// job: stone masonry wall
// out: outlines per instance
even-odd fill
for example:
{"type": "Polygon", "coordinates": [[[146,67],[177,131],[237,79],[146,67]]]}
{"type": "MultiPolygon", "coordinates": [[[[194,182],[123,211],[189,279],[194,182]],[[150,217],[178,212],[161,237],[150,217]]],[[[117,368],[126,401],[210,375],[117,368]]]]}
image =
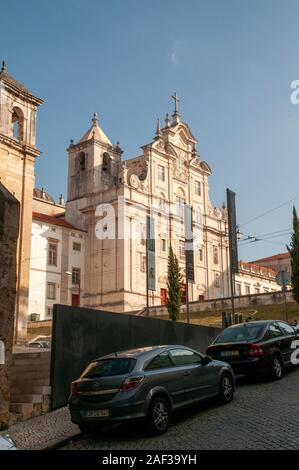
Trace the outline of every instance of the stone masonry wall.
{"type": "MultiPolygon", "coordinates": [[[[278,291],[274,292],[251,295],[235,296],[235,308],[255,307],[258,306],[267,305],[284,304],[284,297],[282,291],[278,291]]],[[[210,311],[231,309],[231,298],[224,298],[222,299],[212,299],[199,302],[190,302],[190,308],[189,306],[190,313],[194,313],[210,311]]],[[[168,315],[167,309],[166,305],[160,305],[162,306],[150,307],[150,316],[159,315],[168,315]]],[[[294,302],[291,290],[286,293],[287,302],[294,302]]],[[[185,303],[181,308],[182,312],[185,312],[186,308],[185,303]]],[[[146,315],[146,310],[144,310],[141,315],[146,315]]]]}
{"type": "Polygon", "coordinates": [[[4,428],[8,425],[9,415],[10,389],[9,383],[12,358],[12,352],[14,325],[14,318],[16,294],[16,258],[17,242],[19,230],[19,203],[5,187],[0,182],[0,340],[5,348],[5,363],[0,365],[0,429],[4,428]]]}

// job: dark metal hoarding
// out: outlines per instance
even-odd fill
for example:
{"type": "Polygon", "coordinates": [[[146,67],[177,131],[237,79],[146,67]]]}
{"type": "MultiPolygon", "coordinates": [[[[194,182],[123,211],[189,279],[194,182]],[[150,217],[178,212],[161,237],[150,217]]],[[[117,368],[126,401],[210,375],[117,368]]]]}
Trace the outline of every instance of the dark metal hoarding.
{"type": "Polygon", "coordinates": [[[231,269],[233,273],[238,273],[238,256],[237,235],[236,212],[235,197],[235,193],[229,189],[227,189],[227,200],[228,222],[229,243],[230,257],[231,269]]]}
{"type": "Polygon", "coordinates": [[[155,231],[154,218],[148,216],[147,219],[147,270],[148,286],[148,290],[156,290],[156,281],[155,258],[155,231]]]}
{"type": "Polygon", "coordinates": [[[185,249],[186,271],[186,279],[191,282],[195,282],[194,269],[194,254],[193,237],[192,214],[192,207],[186,204],[185,203],[184,209],[184,213],[185,235],[185,249]]]}

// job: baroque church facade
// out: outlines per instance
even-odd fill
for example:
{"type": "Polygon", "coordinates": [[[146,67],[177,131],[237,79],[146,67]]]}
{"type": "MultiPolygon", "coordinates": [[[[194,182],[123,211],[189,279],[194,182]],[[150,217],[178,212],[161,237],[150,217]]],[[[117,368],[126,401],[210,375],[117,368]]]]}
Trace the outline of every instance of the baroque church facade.
{"type": "Polygon", "coordinates": [[[155,289],[149,290],[149,305],[159,305],[166,301],[167,261],[170,243],[177,255],[184,274],[185,262],[184,203],[193,208],[194,263],[195,279],[189,286],[189,301],[229,296],[229,261],[227,237],[227,217],[225,208],[213,208],[209,198],[208,178],[212,174],[209,165],[201,159],[196,148],[197,142],[188,125],[182,122],[178,111],[176,95],[175,100],[175,109],[171,120],[167,114],[163,128],[158,122],[155,136],[152,142],[142,147],[142,155],[122,161],[120,146],[112,144],[99,125],[98,117],[94,115],[91,127],[77,143],[72,142],[68,149],[68,196],[65,216],[67,221],[87,232],[85,244],[85,280],[84,305],[114,311],[133,311],[142,309],[146,303],[147,280],[146,271],[146,217],[150,215],[154,219],[155,239],[154,267],[155,273],[155,289]]]}
{"type": "MultiPolygon", "coordinates": [[[[58,203],[42,189],[34,189],[34,162],[40,152],[36,147],[36,112],[42,101],[9,75],[4,64],[0,76],[1,95],[0,110],[0,181],[21,201],[21,222],[18,253],[18,297],[16,331],[19,340],[24,337],[28,315],[37,314],[40,319],[51,318],[53,303],[62,303],[89,307],[115,312],[135,312],[144,309],[148,297],[149,306],[165,304],[167,283],[167,259],[171,243],[185,277],[185,239],[184,206],[192,207],[192,229],[194,241],[194,281],[189,284],[189,301],[196,301],[228,297],[230,293],[227,227],[227,212],[225,207],[213,208],[209,196],[209,177],[213,172],[197,151],[197,141],[187,124],[181,121],[178,106],[178,98],[174,94],[174,111],[171,118],[167,113],[163,127],[158,121],[155,136],[149,144],[143,146],[140,156],[124,160],[119,143],[113,144],[101,128],[98,117],[94,114],[91,126],[78,142],[71,141],[68,150],[68,187],[66,205],[61,197],[58,203]],[[154,251],[149,261],[147,246],[147,222],[149,216],[154,228],[154,251]],[[147,262],[151,262],[153,278],[150,283],[147,274],[147,262]]],[[[275,280],[275,273],[266,269],[257,271],[242,265],[241,273],[236,277],[237,295],[252,294],[278,290],[275,280]]]]}

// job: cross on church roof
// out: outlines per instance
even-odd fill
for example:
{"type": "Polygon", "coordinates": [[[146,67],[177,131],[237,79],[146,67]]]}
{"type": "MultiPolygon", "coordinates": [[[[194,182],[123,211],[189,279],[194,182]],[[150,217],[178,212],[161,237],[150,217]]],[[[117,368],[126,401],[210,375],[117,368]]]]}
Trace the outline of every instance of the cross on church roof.
{"type": "Polygon", "coordinates": [[[178,97],[176,91],[173,96],[172,94],[173,101],[174,99],[175,108],[174,112],[177,113],[178,113],[178,104],[180,101],[180,99],[178,97]]]}
{"type": "Polygon", "coordinates": [[[172,115],[173,119],[173,121],[172,125],[176,125],[179,124],[180,120],[180,116],[178,110],[178,102],[180,102],[179,98],[178,97],[176,91],[173,96],[172,94],[172,97],[174,101],[175,108],[174,110],[174,114],[172,115]]]}

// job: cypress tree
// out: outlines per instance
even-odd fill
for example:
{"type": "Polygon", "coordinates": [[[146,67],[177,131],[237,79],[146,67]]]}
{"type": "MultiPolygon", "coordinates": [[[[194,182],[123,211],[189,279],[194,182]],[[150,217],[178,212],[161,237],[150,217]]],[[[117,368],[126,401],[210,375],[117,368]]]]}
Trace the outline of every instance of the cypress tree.
{"type": "Polygon", "coordinates": [[[293,207],[293,234],[292,232],[290,247],[288,245],[287,248],[290,254],[291,260],[291,265],[292,271],[291,280],[293,292],[293,297],[299,305],[299,223],[297,213],[295,207],[293,207]]]}
{"type": "Polygon", "coordinates": [[[170,246],[168,258],[168,269],[167,292],[167,307],[170,319],[175,321],[179,318],[180,314],[180,310],[182,293],[182,289],[183,279],[179,265],[178,259],[174,253],[171,244],[170,246]]]}

